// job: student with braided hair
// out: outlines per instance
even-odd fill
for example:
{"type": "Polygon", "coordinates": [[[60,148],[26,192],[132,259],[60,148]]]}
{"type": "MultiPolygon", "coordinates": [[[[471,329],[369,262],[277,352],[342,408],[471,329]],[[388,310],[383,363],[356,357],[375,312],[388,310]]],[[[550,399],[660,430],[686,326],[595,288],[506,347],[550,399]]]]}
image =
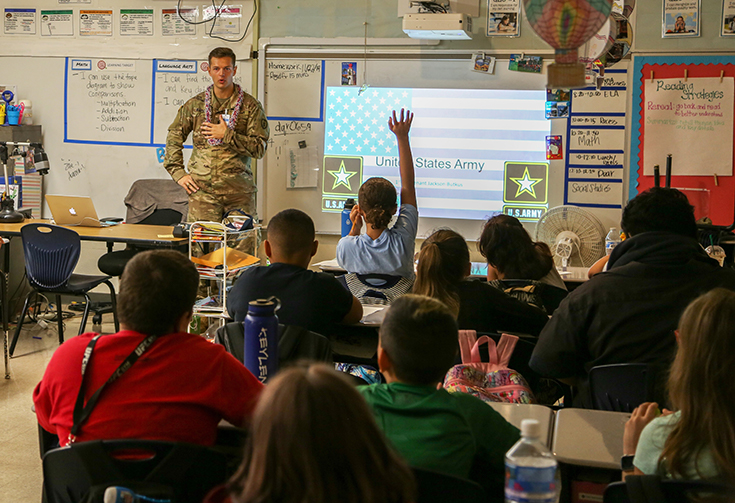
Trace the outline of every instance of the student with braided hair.
{"type": "Polygon", "coordinates": [[[397,194],[394,185],[383,177],[373,177],[364,182],[358,191],[358,204],[354,206],[350,215],[353,225],[350,233],[339,241],[337,248],[337,258],[339,265],[351,273],[364,274],[381,274],[413,279],[414,275],[413,259],[418,220],[417,202],[414,184],[414,167],[408,136],[413,118],[413,112],[401,110],[399,117],[394,111],[388,122],[388,126],[397,137],[401,183],[401,204],[398,218],[392,228],[388,226],[397,208],[397,194]],[[366,232],[361,234],[364,219],[366,232]]]}

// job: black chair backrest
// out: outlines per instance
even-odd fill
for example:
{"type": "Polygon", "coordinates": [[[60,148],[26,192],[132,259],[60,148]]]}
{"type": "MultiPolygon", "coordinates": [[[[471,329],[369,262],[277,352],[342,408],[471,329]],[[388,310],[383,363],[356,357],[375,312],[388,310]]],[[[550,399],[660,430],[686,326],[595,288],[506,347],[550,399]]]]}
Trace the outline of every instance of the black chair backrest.
{"type": "Polygon", "coordinates": [[[592,401],[594,409],[624,412],[629,412],[642,403],[649,401],[655,401],[656,373],[654,367],[648,364],[638,363],[626,363],[597,366],[592,368],[589,373],[590,391],[592,395],[592,401]]]}
{"type": "Polygon", "coordinates": [[[227,476],[226,456],[207,447],[189,444],[142,440],[99,440],[74,444],[69,447],[50,450],[43,458],[44,489],[48,503],[78,503],[94,487],[103,489],[110,486],[128,487],[141,493],[148,490],[160,496],[164,490],[173,495],[177,503],[199,503],[213,487],[225,483],[227,476]]]}
{"type": "Polygon", "coordinates": [[[149,216],[137,223],[139,224],[154,225],[160,225],[171,226],[176,224],[182,222],[184,215],[176,210],[165,208],[161,209],[157,209],[149,216]]]}
{"type": "MultiPolygon", "coordinates": [[[[331,344],[327,338],[321,335],[296,326],[279,324],[279,366],[301,359],[306,359],[331,363],[333,360],[331,344]]],[[[218,329],[214,341],[225,346],[226,350],[240,361],[244,361],[244,327],[242,322],[231,322],[218,329]]]]}
{"type": "Polygon", "coordinates": [[[26,224],[21,229],[21,233],[27,274],[29,281],[34,288],[52,290],[64,286],[73,272],[79,259],[81,247],[81,241],[79,235],[73,230],[53,225],[43,224],[26,224]]]}
{"type": "Polygon", "coordinates": [[[538,281],[522,279],[505,279],[501,280],[495,280],[490,283],[512,296],[526,302],[529,295],[538,299],[547,313],[551,315],[561,302],[568,294],[568,291],[561,288],[538,281]],[[533,287],[533,292],[524,295],[520,292],[527,287],[533,287]]]}
{"type": "Polygon", "coordinates": [[[646,475],[642,476],[628,476],[624,482],[616,482],[611,484],[605,489],[603,503],[692,503],[696,502],[719,503],[735,503],[735,486],[721,482],[700,480],[675,480],[663,479],[654,475],[646,475]]]}
{"type": "Polygon", "coordinates": [[[476,502],[478,503],[487,501],[486,493],[482,486],[473,481],[438,472],[431,470],[412,467],[412,469],[416,482],[418,494],[416,503],[444,503],[452,501],[457,502],[476,502]]]}

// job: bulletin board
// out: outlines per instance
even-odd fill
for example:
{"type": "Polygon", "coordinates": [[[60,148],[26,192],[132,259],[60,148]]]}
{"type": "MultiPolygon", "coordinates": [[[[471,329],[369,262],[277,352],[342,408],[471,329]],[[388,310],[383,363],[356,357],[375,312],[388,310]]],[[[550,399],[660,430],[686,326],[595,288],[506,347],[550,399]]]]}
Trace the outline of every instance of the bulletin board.
{"type": "MultiPolygon", "coordinates": [[[[720,101],[732,107],[731,89],[735,70],[735,56],[663,56],[649,57],[639,56],[634,59],[633,90],[631,148],[629,182],[629,197],[633,198],[639,193],[654,186],[653,165],[660,164],[661,186],[664,182],[666,159],[663,154],[651,159],[645,159],[646,143],[646,111],[657,111],[671,106],[671,120],[676,120],[677,137],[669,137],[668,142],[656,141],[657,146],[676,145],[686,145],[694,153],[713,153],[717,155],[717,162],[691,162],[686,166],[677,163],[677,157],[673,158],[671,184],[674,188],[684,189],[695,208],[696,217],[709,216],[715,225],[729,225],[733,223],[735,208],[735,179],[732,168],[735,163],[735,153],[729,143],[723,148],[721,138],[724,131],[732,131],[733,109],[722,110],[720,101]],[[706,97],[710,91],[727,90],[722,100],[702,99],[667,100],[661,104],[653,96],[645,97],[646,83],[650,86],[653,81],[665,82],[681,88],[684,92],[696,87],[695,91],[707,90],[706,97]],[[707,128],[705,136],[694,136],[696,128],[707,128]],[[691,106],[702,108],[701,112],[689,110],[691,106]],[[682,111],[677,113],[677,106],[686,105],[682,111]],[[682,175],[682,171],[700,174],[682,175]]],[[[660,126],[661,121],[655,122],[650,118],[649,130],[660,126]]]]}

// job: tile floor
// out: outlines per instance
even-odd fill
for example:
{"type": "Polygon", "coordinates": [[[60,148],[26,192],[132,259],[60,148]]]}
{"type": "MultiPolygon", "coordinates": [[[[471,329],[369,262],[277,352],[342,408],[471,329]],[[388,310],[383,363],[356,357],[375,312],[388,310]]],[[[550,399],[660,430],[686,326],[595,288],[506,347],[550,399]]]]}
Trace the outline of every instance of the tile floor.
{"type": "MultiPolygon", "coordinates": [[[[32,409],[32,394],[33,390],[42,377],[47,364],[58,345],[58,337],[55,321],[45,329],[30,323],[24,326],[15,351],[15,356],[10,361],[10,379],[4,379],[0,376],[0,476],[0,503],[33,503],[41,501],[42,478],[41,460],[39,453],[37,423],[32,409]]],[[[65,338],[73,337],[78,332],[81,315],[65,320],[65,338]]],[[[102,329],[103,333],[114,333],[112,315],[104,315],[102,329]]],[[[3,364],[0,357],[0,372],[4,372],[3,364]]],[[[92,329],[90,319],[86,329],[92,329]]]]}

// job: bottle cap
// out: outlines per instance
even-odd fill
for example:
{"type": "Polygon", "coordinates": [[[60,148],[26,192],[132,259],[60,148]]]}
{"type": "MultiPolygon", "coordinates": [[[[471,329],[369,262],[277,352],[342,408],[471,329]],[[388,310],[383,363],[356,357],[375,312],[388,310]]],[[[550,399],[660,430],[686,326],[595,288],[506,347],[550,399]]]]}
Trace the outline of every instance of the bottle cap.
{"type": "Polygon", "coordinates": [[[521,436],[529,438],[540,438],[541,434],[541,430],[539,421],[534,419],[524,419],[521,423],[521,436]]]}
{"type": "Polygon", "coordinates": [[[355,206],[356,202],[355,202],[354,198],[348,198],[345,202],[344,208],[346,209],[350,209],[355,206]]]}

